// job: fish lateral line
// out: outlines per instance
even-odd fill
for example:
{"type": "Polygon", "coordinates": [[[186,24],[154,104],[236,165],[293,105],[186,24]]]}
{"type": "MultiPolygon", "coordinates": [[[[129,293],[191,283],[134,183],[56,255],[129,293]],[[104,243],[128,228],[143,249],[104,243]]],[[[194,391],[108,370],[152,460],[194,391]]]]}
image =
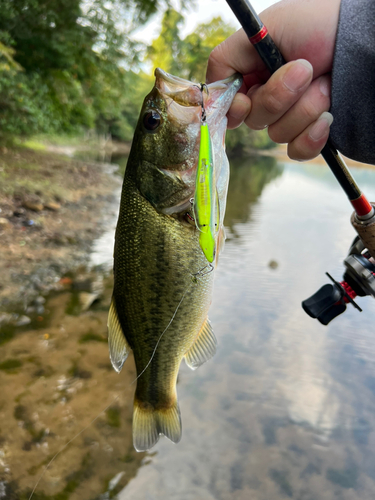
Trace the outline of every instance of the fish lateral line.
{"type": "Polygon", "coordinates": [[[171,319],[166,327],[159,337],[157,341],[153,351],[150,359],[145,367],[137,377],[132,381],[130,385],[133,385],[145,372],[151,363],[155,355],[156,351],[163,336],[168,329],[172,323],[176,315],[178,310],[182,303],[185,297],[187,292],[188,292],[189,286],[188,286],[183,295],[173,314],[171,319]]]}

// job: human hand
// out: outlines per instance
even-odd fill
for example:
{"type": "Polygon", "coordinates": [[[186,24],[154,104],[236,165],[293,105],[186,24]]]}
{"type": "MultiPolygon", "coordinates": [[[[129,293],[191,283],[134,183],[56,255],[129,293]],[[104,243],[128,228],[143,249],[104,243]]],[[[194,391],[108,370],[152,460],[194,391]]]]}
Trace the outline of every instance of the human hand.
{"type": "Polygon", "coordinates": [[[288,143],[288,154],[292,159],[301,160],[311,159],[318,155],[328,139],[329,127],[332,122],[332,116],[327,112],[330,107],[330,87],[335,41],[341,0],[283,0],[263,12],[260,17],[286,60],[290,61],[271,76],[242,29],[237,32],[214,49],[208,61],[207,82],[224,79],[237,71],[244,75],[244,84],[234,100],[228,114],[228,128],[236,128],[243,122],[252,129],[257,130],[267,127],[270,138],[279,143],[288,143]]]}

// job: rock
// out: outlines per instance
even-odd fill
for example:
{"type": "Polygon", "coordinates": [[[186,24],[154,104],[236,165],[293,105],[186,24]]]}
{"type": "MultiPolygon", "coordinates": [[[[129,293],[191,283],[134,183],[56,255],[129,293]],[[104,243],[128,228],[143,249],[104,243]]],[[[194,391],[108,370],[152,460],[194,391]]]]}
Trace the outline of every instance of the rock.
{"type": "Polygon", "coordinates": [[[47,203],[45,203],[44,208],[45,208],[52,211],[56,211],[60,210],[61,206],[59,203],[49,202],[47,203]]]}
{"type": "Polygon", "coordinates": [[[6,313],[1,313],[0,316],[0,325],[3,324],[8,324],[13,318],[12,314],[6,313]]]}
{"type": "Polygon", "coordinates": [[[23,207],[28,208],[26,209],[32,210],[38,212],[42,210],[43,210],[44,206],[40,201],[35,201],[25,200],[23,203],[23,207]]]}
{"type": "Polygon", "coordinates": [[[34,300],[34,304],[39,305],[43,305],[46,301],[46,300],[43,296],[39,296],[34,300]]]}
{"type": "Polygon", "coordinates": [[[41,305],[36,308],[36,312],[39,316],[40,315],[44,314],[45,310],[44,306],[42,305],[41,305]]]}
{"type": "Polygon", "coordinates": [[[89,309],[90,306],[97,300],[98,296],[98,294],[94,293],[83,292],[79,293],[79,299],[81,306],[81,311],[83,312],[89,309]]]}
{"type": "Polygon", "coordinates": [[[23,326],[27,325],[31,323],[31,319],[27,316],[26,315],[22,315],[16,320],[15,325],[16,326],[23,326]]]}
{"type": "Polygon", "coordinates": [[[9,220],[5,218],[1,217],[0,218],[0,229],[7,227],[9,224],[9,220]]]}
{"type": "Polygon", "coordinates": [[[22,207],[18,207],[15,211],[14,209],[13,215],[17,217],[21,217],[25,215],[26,212],[24,208],[22,207]]]}
{"type": "Polygon", "coordinates": [[[73,278],[67,277],[62,277],[59,281],[60,284],[64,286],[68,286],[72,285],[73,280],[71,279],[73,278]]]}
{"type": "Polygon", "coordinates": [[[276,269],[278,266],[279,265],[277,261],[273,260],[272,260],[268,263],[268,267],[272,269],[276,269]]]}

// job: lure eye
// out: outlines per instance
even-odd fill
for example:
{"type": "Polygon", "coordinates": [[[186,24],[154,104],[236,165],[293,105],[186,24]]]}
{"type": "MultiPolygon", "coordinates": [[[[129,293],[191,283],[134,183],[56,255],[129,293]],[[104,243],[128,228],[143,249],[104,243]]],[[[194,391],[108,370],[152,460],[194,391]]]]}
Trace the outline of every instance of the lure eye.
{"type": "Polygon", "coordinates": [[[150,131],[152,131],[156,130],[159,126],[161,122],[161,117],[158,112],[154,111],[148,111],[144,116],[143,120],[143,124],[146,129],[150,131]]]}

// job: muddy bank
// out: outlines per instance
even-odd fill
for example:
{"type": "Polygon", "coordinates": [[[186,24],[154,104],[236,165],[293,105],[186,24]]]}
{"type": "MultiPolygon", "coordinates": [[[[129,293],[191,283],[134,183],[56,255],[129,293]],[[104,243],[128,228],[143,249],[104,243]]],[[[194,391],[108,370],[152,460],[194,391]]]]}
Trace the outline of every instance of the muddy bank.
{"type": "Polygon", "coordinates": [[[33,314],[42,315],[43,298],[51,291],[61,291],[65,286],[61,280],[66,274],[86,265],[93,240],[99,236],[106,224],[108,217],[116,211],[118,203],[118,191],[121,185],[121,179],[114,174],[116,166],[102,163],[81,161],[45,152],[37,152],[22,148],[13,151],[3,148],[0,153],[0,323],[27,324],[27,319],[20,316],[26,316],[32,319],[33,314]],[[10,317],[13,312],[19,315],[10,317]]]}

